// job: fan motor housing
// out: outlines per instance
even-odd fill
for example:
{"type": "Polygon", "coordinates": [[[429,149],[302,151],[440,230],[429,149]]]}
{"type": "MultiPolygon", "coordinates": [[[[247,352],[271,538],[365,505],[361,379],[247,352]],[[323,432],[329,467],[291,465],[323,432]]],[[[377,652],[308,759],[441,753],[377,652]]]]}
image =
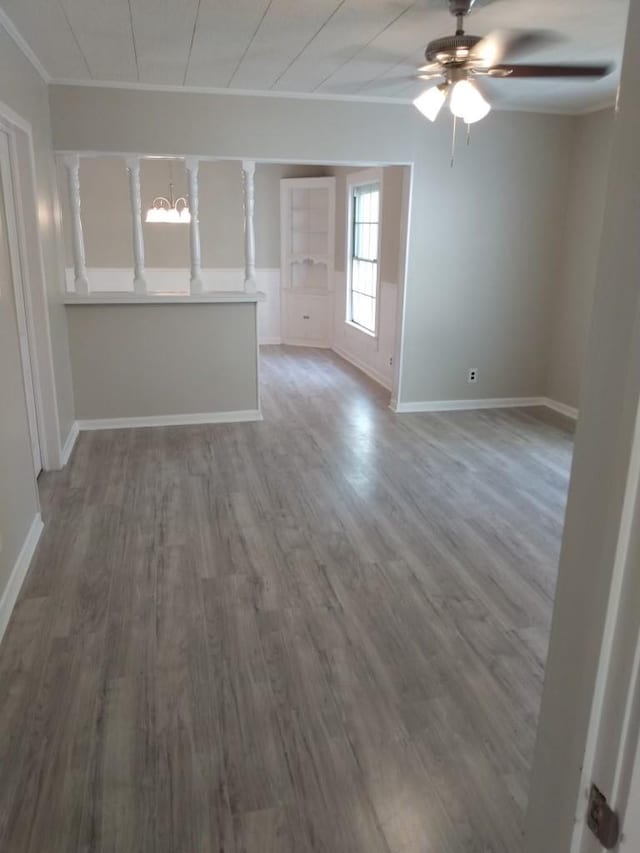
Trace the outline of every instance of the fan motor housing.
{"type": "Polygon", "coordinates": [[[455,16],[465,16],[469,14],[473,5],[474,5],[475,0],[449,0],[449,6],[451,14],[455,16]]]}
{"type": "Polygon", "coordinates": [[[477,36],[462,34],[449,36],[433,40],[428,44],[425,52],[425,56],[428,62],[439,62],[446,65],[460,63],[466,61],[472,49],[482,38],[477,36]]]}

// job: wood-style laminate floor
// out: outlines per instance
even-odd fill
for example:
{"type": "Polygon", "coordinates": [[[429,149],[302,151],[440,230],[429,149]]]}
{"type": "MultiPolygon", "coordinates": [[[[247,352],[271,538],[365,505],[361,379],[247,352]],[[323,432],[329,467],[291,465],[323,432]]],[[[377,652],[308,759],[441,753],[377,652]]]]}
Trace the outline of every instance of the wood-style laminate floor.
{"type": "Polygon", "coordinates": [[[388,395],[330,352],[267,347],[262,362],[264,423],[82,433],[66,471],[42,476],[41,490],[46,529],[0,650],[0,849],[5,853],[151,853],[518,853],[543,675],[572,444],[571,432],[563,420],[542,409],[394,416],[387,408],[388,395]]]}

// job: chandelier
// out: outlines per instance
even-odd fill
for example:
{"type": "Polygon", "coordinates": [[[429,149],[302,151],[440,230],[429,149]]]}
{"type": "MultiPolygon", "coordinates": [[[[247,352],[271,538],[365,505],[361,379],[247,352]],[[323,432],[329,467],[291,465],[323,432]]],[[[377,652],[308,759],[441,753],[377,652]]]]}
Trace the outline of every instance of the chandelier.
{"type": "Polygon", "coordinates": [[[145,219],[146,223],[189,224],[191,221],[191,215],[187,199],[184,196],[174,200],[173,183],[169,183],[169,198],[159,196],[155,198],[152,205],[147,211],[145,219]]]}

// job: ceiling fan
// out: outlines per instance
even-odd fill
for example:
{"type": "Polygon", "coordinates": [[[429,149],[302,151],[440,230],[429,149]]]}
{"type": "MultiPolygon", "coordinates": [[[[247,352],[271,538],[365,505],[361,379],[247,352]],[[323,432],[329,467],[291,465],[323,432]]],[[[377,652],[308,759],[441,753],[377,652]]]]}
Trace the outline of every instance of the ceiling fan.
{"type": "Polygon", "coordinates": [[[414,104],[428,120],[435,121],[446,101],[454,116],[469,125],[485,117],[491,108],[477,85],[476,78],[602,78],[612,70],[610,65],[547,65],[513,64],[509,62],[523,52],[555,42],[557,37],[545,30],[496,30],[484,37],[470,35],[464,32],[464,20],[474,6],[475,0],[449,0],[450,13],[458,20],[455,34],[433,40],[426,46],[425,57],[428,63],[418,68],[414,79],[427,81],[441,79],[440,83],[430,87],[415,99],[414,104]]]}

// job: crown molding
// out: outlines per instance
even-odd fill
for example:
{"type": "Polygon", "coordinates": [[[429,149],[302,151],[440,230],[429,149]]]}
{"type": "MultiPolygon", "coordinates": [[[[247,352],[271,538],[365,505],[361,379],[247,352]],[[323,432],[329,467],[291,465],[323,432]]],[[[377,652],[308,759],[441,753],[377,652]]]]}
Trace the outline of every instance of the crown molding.
{"type": "MultiPolygon", "coordinates": [[[[412,106],[413,98],[395,98],[384,96],[343,95],[334,93],[302,92],[238,89],[215,87],[141,83],[132,81],[106,81],[66,78],[48,80],[51,85],[70,87],[97,88],[116,90],[165,93],[180,93],[237,97],[250,97],[328,102],[365,103],[401,106],[412,106]]],[[[539,105],[494,103],[491,108],[498,112],[520,112],[543,115],[574,116],[583,115],[614,107],[615,103],[615,95],[605,100],[585,107],[557,106],[550,105],[545,107],[539,105]]]]}
{"type": "Polygon", "coordinates": [[[276,99],[294,99],[308,101],[330,101],[386,104],[391,105],[407,106],[413,104],[413,98],[394,98],[382,96],[343,95],[331,93],[278,91],[270,90],[256,90],[198,86],[188,86],[164,84],[154,84],[124,81],[116,81],[80,80],[64,78],[49,80],[52,85],[76,87],[101,88],[150,92],[199,94],[208,95],[219,95],[235,97],[258,97],[276,99]]]}
{"type": "Polygon", "coordinates": [[[4,10],[0,7],[0,26],[4,29],[33,67],[44,82],[49,85],[53,80],[32,49],[17,29],[12,21],[4,10]]]}

